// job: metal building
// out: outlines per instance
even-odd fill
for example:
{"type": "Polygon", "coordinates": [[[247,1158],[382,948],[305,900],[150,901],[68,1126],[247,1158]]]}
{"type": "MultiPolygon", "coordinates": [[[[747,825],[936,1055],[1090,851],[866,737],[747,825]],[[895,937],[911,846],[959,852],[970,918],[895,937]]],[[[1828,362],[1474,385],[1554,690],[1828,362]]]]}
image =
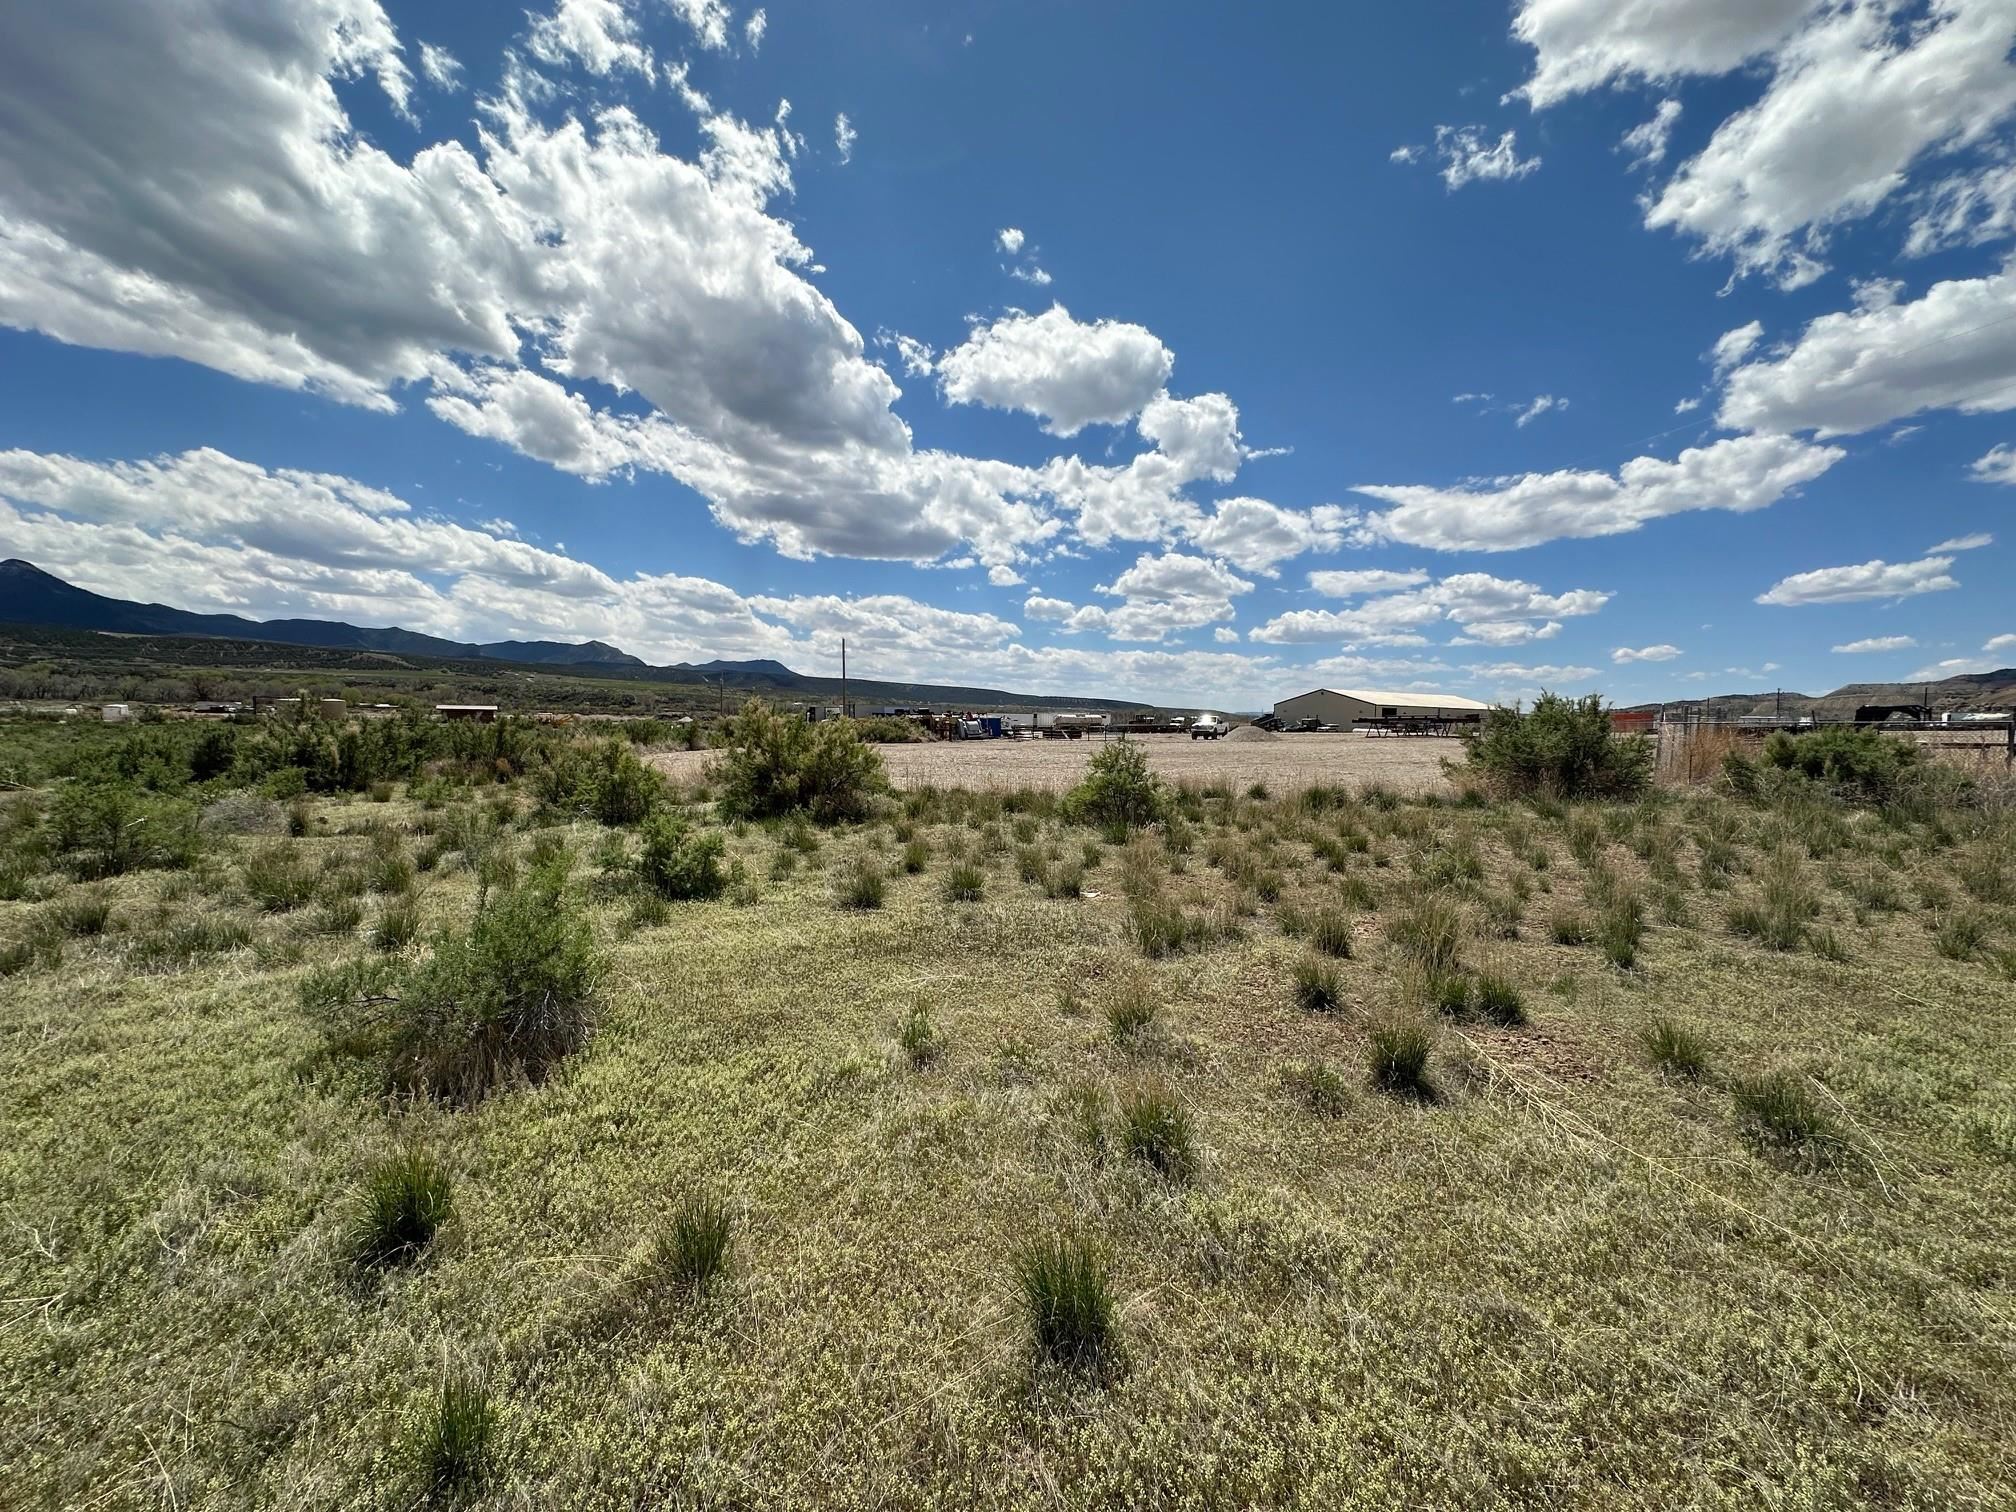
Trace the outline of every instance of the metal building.
{"type": "Polygon", "coordinates": [[[1447,694],[1423,692],[1401,693],[1381,691],[1319,688],[1275,703],[1273,712],[1277,720],[1286,728],[1311,718],[1326,726],[1349,728],[1356,724],[1386,721],[1431,721],[1447,723],[1472,723],[1480,721],[1490,706],[1482,702],[1447,694]]]}

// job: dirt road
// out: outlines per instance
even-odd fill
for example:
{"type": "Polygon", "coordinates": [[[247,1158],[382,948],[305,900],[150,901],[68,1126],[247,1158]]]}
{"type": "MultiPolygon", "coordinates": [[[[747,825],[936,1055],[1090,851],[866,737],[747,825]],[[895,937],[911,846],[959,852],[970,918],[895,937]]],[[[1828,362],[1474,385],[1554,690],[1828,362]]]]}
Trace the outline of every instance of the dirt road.
{"type": "MultiPolygon", "coordinates": [[[[1156,772],[1172,780],[1226,780],[1241,788],[1259,780],[1278,793],[1321,784],[1361,785],[1377,782],[1406,793],[1445,788],[1439,763],[1444,759],[1461,760],[1462,746],[1452,739],[1373,737],[1352,733],[1282,735],[1272,742],[1193,740],[1186,736],[1137,736],[1156,772]]],[[[1091,740],[985,740],[878,746],[897,788],[931,785],[977,789],[1039,787],[1061,790],[1074,785],[1101,741],[1091,740]]],[[[652,755],[651,764],[677,779],[695,778],[710,758],[710,752],[673,751],[652,755]]]]}

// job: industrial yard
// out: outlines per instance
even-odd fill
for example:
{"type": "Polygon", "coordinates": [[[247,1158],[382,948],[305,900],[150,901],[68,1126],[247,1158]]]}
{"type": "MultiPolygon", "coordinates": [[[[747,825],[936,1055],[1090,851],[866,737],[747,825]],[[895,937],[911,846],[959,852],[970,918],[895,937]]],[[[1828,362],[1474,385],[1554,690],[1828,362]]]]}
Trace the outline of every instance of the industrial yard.
{"type": "MultiPolygon", "coordinates": [[[[1322,784],[1381,784],[1398,792],[1423,793],[1443,789],[1442,761],[1462,754],[1456,741],[1373,736],[1345,731],[1199,741],[1183,735],[1136,736],[1156,773],[1170,781],[1221,782],[1244,788],[1257,782],[1278,793],[1322,784]]],[[[1105,738],[1075,740],[984,740],[878,746],[893,785],[902,790],[935,787],[1064,791],[1076,783],[1105,738]]],[[[652,764],[676,781],[696,779],[708,764],[709,752],[680,750],[653,755],[652,764]]]]}

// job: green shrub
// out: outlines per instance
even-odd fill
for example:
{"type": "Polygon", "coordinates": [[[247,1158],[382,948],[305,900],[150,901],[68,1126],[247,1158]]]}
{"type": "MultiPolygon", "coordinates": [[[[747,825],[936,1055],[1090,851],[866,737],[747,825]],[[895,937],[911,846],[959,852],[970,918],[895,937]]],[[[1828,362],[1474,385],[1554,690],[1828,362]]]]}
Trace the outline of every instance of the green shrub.
{"type": "Polygon", "coordinates": [[[709,769],[709,779],[720,794],[720,808],[729,817],[760,819],[802,812],[818,823],[827,824],[866,818],[873,798],[889,787],[881,755],[860,740],[853,721],[843,719],[813,723],[797,717],[773,713],[754,700],[721,727],[718,743],[724,748],[709,769]]]}
{"type": "Polygon", "coordinates": [[[1306,955],[1296,963],[1293,978],[1293,996],[1298,1007],[1307,1012],[1330,1012],[1339,1007],[1342,1001],[1342,983],[1336,967],[1324,956],[1306,955]]]}
{"type": "Polygon", "coordinates": [[[1877,729],[1839,725],[1798,733],[1777,730],[1765,740],[1761,758],[1764,765],[1826,787],[1836,796],[1851,802],[1884,805],[1900,802],[1909,795],[1920,777],[1924,754],[1914,742],[1888,735],[1877,729]]]}
{"type": "Polygon", "coordinates": [[[1186,1180],[1195,1167],[1195,1156],[1188,1113],[1170,1092],[1158,1083],[1148,1083],[1129,1090],[1121,1096],[1119,1107],[1119,1143],[1124,1152],[1172,1180],[1186,1180]]]}
{"type": "Polygon", "coordinates": [[[1163,818],[1170,808],[1165,785],[1150,771],[1144,749],[1136,742],[1124,740],[1106,745],[1092,756],[1083,779],[1064,797],[1061,810],[1069,821],[1109,831],[1126,831],[1149,826],[1163,818]]]}
{"type": "Polygon", "coordinates": [[[444,1170],[423,1152],[408,1151],[381,1159],[367,1172],[359,1208],[351,1223],[350,1250],[358,1264],[382,1268],[406,1262],[423,1250],[452,1212],[452,1183],[444,1170]]]}
{"type": "Polygon", "coordinates": [[[197,812],[193,804],[146,795],[126,782],[77,779],[63,785],[50,807],[46,821],[49,846],[60,864],[81,880],[96,880],[142,869],[174,869],[189,866],[201,850],[197,812]]]}
{"type": "Polygon", "coordinates": [[[603,967],[588,923],[553,872],[540,872],[526,884],[491,899],[466,932],[438,938],[432,956],[412,973],[393,1010],[391,1072],[396,1085],[467,1102],[520,1073],[533,1079],[584,1042],[592,1028],[591,1000],[603,967]]]}
{"type": "Polygon", "coordinates": [[[1034,1344],[1042,1358],[1070,1368],[1095,1369],[1102,1364],[1115,1344],[1116,1306],[1104,1259],[1088,1239],[1058,1237],[1033,1241],[1016,1255],[1013,1270],[1034,1344]]]}
{"type": "Polygon", "coordinates": [[[602,743],[588,762],[585,780],[581,789],[589,813],[605,826],[622,826],[641,822],[663,796],[664,786],[661,776],[642,762],[627,742],[611,740],[602,743]]]}
{"type": "Polygon", "coordinates": [[[1599,696],[1574,699],[1544,692],[1529,711],[1501,708],[1489,712],[1480,731],[1466,738],[1467,772],[1478,776],[1497,793],[1513,796],[1540,795],[1557,798],[1635,798],[1650,786],[1652,771],[1651,744],[1641,736],[1615,734],[1599,696]]]}
{"type": "Polygon", "coordinates": [[[1651,1021],[1640,1033],[1641,1043],[1648,1058],[1658,1069],[1670,1075],[1691,1079],[1700,1079],[1706,1073],[1709,1050],[1708,1042],[1698,1031],[1670,1017],[1659,1017],[1651,1021]]]}
{"type": "Polygon", "coordinates": [[[1373,1085],[1383,1091],[1425,1099],[1433,1094],[1426,1074],[1433,1043],[1433,1033],[1428,1024],[1416,1019],[1389,1018],[1374,1022],[1368,1029],[1368,1067],[1373,1085]]]}
{"type": "Polygon", "coordinates": [[[420,1491],[415,1504],[462,1496],[481,1490],[491,1476],[497,1423],[486,1383],[474,1375],[456,1371],[445,1377],[440,1395],[418,1429],[411,1447],[420,1491]]]}
{"type": "Polygon", "coordinates": [[[668,900],[709,899],[720,896],[727,884],[722,865],[726,842],[718,831],[697,831],[679,812],[663,806],[653,811],[641,824],[641,851],[633,865],[638,880],[649,890],[668,900]]]}

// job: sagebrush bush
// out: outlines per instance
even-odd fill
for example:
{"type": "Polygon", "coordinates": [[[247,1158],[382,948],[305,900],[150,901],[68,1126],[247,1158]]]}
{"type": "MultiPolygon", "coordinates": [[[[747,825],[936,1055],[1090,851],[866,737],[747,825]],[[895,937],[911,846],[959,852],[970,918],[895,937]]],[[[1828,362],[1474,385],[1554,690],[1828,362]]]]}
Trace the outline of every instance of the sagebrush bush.
{"type": "Polygon", "coordinates": [[[1088,1239],[1072,1237],[1038,1239],[1023,1248],[1014,1259],[1014,1274],[1033,1342],[1040,1355],[1053,1363],[1079,1369],[1097,1368],[1112,1350],[1116,1332],[1116,1304],[1103,1256],[1088,1239]]]}
{"type": "Polygon", "coordinates": [[[452,1184],[446,1172],[425,1153],[408,1150],[379,1160],[366,1174],[358,1209],[351,1223],[350,1250],[357,1263],[381,1268],[408,1262],[424,1249],[452,1212],[452,1184]]]}
{"type": "MultiPolygon", "coordinates": [[[[1901,803],[1929,780],[1922,751],[1914,742],[1886,734],[1879,729],[1837,725],[1796,733],[1777,730],[1766,739],[1761,754],[1762,766],[1821,785],[1843,801],[1882,805],[1901,803]]],[[[1745,782],[1734,770],[1745,758],[1733,751],[1726,760],[1732,783],[1740,792],[1745,782]]]]}
{"type": "Polygon", "coordinates": [[[727,816],[758,819],[801,813],[822,825],[867,818],[873,799],[889,787],[881,755],[860,740],[853,720],[809,722],[799,717],[775,713],[752,699],[740,713],[724,723],[716,735],[722,752],[708,768],[709,780],[719,794],[720,807],[727,816]]]}
{"type": "Polygon", "coordinates": [[[592,1000],[603,967],[589,923],[554,872],[539,872],[522,886],[492,898],[465,933],[439,937],[430,958],[412,971],[392,1010],[391,1072],[395,1083],[408,1089],[470,1102],[518,1074],[534,1079],[585,1041],[593,1025],[592,1000]]]}
{"type": "Polygon", "coordinates": [[[1635,798],[1651,785],[1653,752],[1643,736],[1615,734],[1600,696],[1574,699],[1543,692],[1530,711],[1496,708],[1488,713],[1480,731],[1466,738],[1467,765],[1464,769],[1501,795],[1520,796],[1538,794],[1556,798],[1635,798]]]}
{"type": "Polygon", "coordinates": [[[1103,746],[1089,761],[1085,777],[1063,798],[1062,814],[1071,822],[1122,833],[1157,823],[1169,810],[1169,796],[1160,779],[1150,770],[1144,749],[1136,742],[1124,740],[1103,746]]]}
{"type": "Polygon", "coordinates": [[[646,888],[669,901],[718,898],[727,885],[722,863],[726,844],[719,831],[697,829],[683,815],[665,806],[653,810],[640,827],[641,849],[633,865],[637,880],[646,888]]]}

